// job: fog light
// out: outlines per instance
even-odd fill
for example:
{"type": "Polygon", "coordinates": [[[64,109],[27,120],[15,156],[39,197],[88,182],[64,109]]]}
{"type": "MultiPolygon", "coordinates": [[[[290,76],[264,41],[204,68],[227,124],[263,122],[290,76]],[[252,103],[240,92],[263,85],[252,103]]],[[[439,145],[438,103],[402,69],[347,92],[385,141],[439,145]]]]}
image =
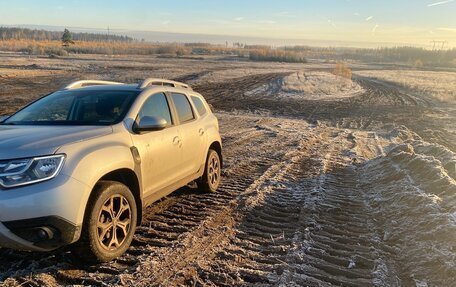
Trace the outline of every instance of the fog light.
{"type": "Polygon", "coordinates": [[[54,238],[55,231],[53,228],[45,227],[39,227],[37,233],[38,237],[42,240],[50,240],[54,238]]]}

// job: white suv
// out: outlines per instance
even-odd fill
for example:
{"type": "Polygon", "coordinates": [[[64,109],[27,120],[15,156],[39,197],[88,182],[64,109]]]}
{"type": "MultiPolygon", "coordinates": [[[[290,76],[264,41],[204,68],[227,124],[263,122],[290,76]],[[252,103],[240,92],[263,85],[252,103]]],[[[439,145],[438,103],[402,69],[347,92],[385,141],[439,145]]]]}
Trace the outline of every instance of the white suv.
{"type": "Polygon", "coordinates": [[[136,227],[141,221],[143,208],[192,181],[196,181],[200,189],[214,193],[219,186],[222,163],[222,148],[217,119],[202,96],[183,83],[159,79],[146,79],[138,85],[99,81],[79,81],[34,102],[0,122],[0,246],[10,248],[35,251],[49,251],[71,243],[86,260],[102,262],[109,261],[123,254],[131,243],[136,227]]]}

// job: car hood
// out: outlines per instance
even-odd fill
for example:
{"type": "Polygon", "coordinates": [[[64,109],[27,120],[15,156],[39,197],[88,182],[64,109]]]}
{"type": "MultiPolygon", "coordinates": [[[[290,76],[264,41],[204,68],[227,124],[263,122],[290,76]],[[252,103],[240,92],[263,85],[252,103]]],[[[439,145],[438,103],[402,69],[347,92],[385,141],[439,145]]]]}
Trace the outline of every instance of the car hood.
{"type": "Polygon", "coordinates": [[[67,144],[83,141],[88,139],[110,134],[113,132],[112,127],[108,126],[16,126],[0,125],[0,160],[8,159],[32,157],[53,154],[61,147],[67,144]]]}

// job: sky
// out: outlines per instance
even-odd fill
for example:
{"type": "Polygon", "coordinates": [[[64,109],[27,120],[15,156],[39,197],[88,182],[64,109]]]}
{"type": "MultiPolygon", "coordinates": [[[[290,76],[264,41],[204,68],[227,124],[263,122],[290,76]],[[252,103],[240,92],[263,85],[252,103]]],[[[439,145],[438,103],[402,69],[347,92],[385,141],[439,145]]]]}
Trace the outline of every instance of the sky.
{"type": "Polygon", "coordinates": [[[175,0],[171,1],[139,0],[120,1],[114,0],[104,1],[72,0],[62,1],[48,0],[30,1],[20,0],[10,1],[0,0],[0,25],[23,25],[27,24],[104,29],[108,27],[114,32],[118,30],[151,31],[227,35],[281,39],[306,39],[355,42],[392,43],[430,46],[432,40],[447,41],[450,46],[456,47],[456,0],[273,0],[232,0],[228,1],[214,0],[175,0]]]}

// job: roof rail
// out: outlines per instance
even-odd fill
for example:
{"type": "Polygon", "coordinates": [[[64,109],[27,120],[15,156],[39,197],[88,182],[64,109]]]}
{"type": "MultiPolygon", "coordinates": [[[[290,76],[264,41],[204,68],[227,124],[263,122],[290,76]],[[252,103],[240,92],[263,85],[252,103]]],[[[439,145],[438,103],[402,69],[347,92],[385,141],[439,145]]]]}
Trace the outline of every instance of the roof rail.
{"type": "Polygon", "coordinates": [[[75,89],[84,87],[88,86],[105,85],[119,85],[123,83],[107,81],[95,80],[80,80],[82,81],[77,81],[70,84],[63,88],[64,90],[75,89]]]}
{"type": "Polygon", "coordinates": [[[168,86],[182,88],[188,89],[192,90],[190,86],[184,83],[179,82],[170,80],[155,78],[148,78],[139,83],[138,88],[140,89],[144,89],[152,85],[159,86],[168,86]]]}

